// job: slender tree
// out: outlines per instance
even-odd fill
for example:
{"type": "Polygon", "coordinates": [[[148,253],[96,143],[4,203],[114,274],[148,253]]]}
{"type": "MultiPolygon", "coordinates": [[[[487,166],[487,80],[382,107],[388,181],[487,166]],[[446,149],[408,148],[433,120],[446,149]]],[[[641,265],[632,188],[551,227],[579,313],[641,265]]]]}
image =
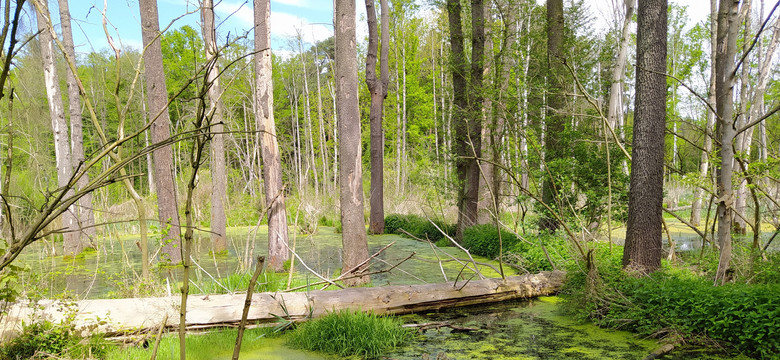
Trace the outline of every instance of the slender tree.
{"type": "Polygon", "coordinates": [[[623,260],[623,266],[643,273],[651,272],[660,268],[662,249],[662,218],[664,155],[664,139],[666,111],[666,79],[664,74],[666,69],[667,33],[667,0],[641,0],[638,5],[636,87],[635,112],[627,226],[623,260]]]}
{"type": "Polygon", "coordinates": [[[720,161],[717,167],[717,199],[718,241],[720,248],[720,256],[714,284],[723,284],[726,280],[726,273],[730,265],[732,250],[731,228],[733,219],[734,196],[732,181],[734,165],[734,140],[736,133],[734,126],[733,107],[733,93],[736,44],[736,39],[738,35],[739,21],[738,9],[740,0],[721,0],[719,4],[717,36],[717,50],[715,62],[716,74],[716,108],[717,112],[716,133],[716,139],[720,161]]]}
{"type": "Polygon", "coordinates": [[[211,130],[213,134],[210,142],[211,152],[211,173],[212,177],[211,210],[211,233],[213,252],[219,252],[226,251],[227,247],[226,236],[226,222],[225,205],[227,198],[227,183],[223,128],[223,113],[221,97],[221,89],[219,81],[219,68],[217,64],[218,56],[214,19],[214,5],[212,0],[203,0],[201,8],[203,36],[206,50],[206,62],[213,62],[207,66],[206,80],[209,85],[208,92],[211,120],[211,130]]]}
{"type": "Polygon", "coordinates": [[[379,38],[374,0],[365,0],[369,33],[369,41],[366,62],[366,83],[371,94],[370,125],[371,153],[371,179],[370,202],[369,231],[373,234],[380,234],[384,232],[384,198],[383,187],[384,175],[383,171],[384,145],[384,133],[382,128],[384,101],[388,93],[389,73],[388,57],[389,47],[389,8],[386,0],[380,0],[381,14],[381,32],[380,79],[376,75],[377,50],[379,46],[379,38]]]}
{"type": "MultiPolygon", "coordinates": [[[[148,101],[149,118],[152,123],[151,130],[153,143],[160,143],[170,137],[170,119],[167,106],[168,100],[162,58],[157,4],[156,0],[140,0],[139,5],[142,28],[142,39],[145,50],[143,55],[148,101]]],[[[157,191],[158,213],[160,227],[164,235],[161,240],[163,244],[162,253],[163,260],[176,264],[182,261],[179,217],[174,177],[173,156],[171,146],[164,146],[154,150],[153,154],[155,186],[157,191]]]]}
{"type": "MultiPolygon", "coordinates": [[[[51,34],[48,30],[48,25],[50,27],[48,5],[45,1],[41,1],[36,13],[38,27],[41,31],[39,37],[45,84],[55,148],[55,159],[57,166],[57,185],[64,191],[67,187],[66,197],[73,194],[71,180],[73,173],[71,158],[71,151],[68,139],[68,131],[66,122],[53,50],[53,39],[51,34]]],[[[76,206],[72,204],[61,216],[64,241],[64,254],[71,256],[78,254],[83,250],[83,244],[80,240],[76,206]]]]}
{"type": "Polygon", "coordinates": [[[261,142],[262,152],[264,187],[268,212],[268,239],[269,267],[274,270],[279,271],[283,269],[284,262],[289,258],[288,243],[288,228],[286,218],[286,213],[284,187],[282,180],[281,159],[274,120],[273,101],[272,64],[270,42],[270,0],[254,0],[255,62],[256,90],[255,96],[256,106],[256,120],[261,142]]]}
{"type": "MultiPolygon", "coordinates": [[[[74,171],[78,171],[82,166],[84,157],[81,105],[79,92],[75,77],[71,69],[67,66],[67,84],[69,104],[71,149],[71,160],[74,171]]],[[[96,232],[92,201],[92,193],[86,193],[79,201],[77,209],[78,223],[82,244],[90,243],[96,232]]],[[[58,0],[61,23],[61,31],[65,50],[71,58],[75,59],[75,50],[71,27],[71,21],[68,0],[58,0]]],[[[89,175],[85,172],[77,181],[77,189],[83,189],[89,182],[89,175]]]]}
{"type": "MultiPolygon", "coordinates": [[[[358,99],[358,79],[355,22],[355,0],[335,0],[334,6],[335,44],[335,70],[338,122],[340,140],[339,147],[341,156],[339,160],[340,182],[340,201],[342,228],[342,269],[343,273],[357,266],[368,258],[368,251],[363,209],[362,166],[361,157],[361,132],[358,99]]],[[[367,275],[345,281],[348,285],[353,286],[366,283],[370,280],[367,275]]]]}

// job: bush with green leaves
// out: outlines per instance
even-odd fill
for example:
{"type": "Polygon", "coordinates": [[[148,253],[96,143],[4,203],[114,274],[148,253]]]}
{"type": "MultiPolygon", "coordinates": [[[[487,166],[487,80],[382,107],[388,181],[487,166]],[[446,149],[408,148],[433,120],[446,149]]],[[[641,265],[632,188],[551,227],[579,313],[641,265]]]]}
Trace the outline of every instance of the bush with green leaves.
{"type": "Polygon", "coordinates": [[[508,256],[505,256],[505,260],[532,273],[554,270],[552,263],[559,269],[564,269],[572,265],[573,259],[569,241],[563,237],[545,233],[538,235],[529,235],[523,240],[518,241],[511,247],[507,250],[508,256]]]}
{"type": "Polygon", "coordinates": [[[735,283],[716,287],[708,277],[698,276],[686,269],[673,267],[665,263],[663,269],[648,276],[638,277],[628,276],[622,269],[622,247],[615,247],[612,253],[597,250],[593,253],[601,284],[597,290],[599,295],[587,301],[586,276],[582,271],[570,271],[567,281],[562,293],[567,302],[567,307],[580,317],[590,319],[600,326],[633,331],[642,335],[677,334],[687,338],[699,336],[731,344],[739,351],[754,356],[765,358],[776,357],[780,350],[780,309],[777,305],[780,298],[780,283],[753,284],[735,283]]]}
{"type": "Polygon", "coordinates": [[[341,357],[356,356],[363,358],[377,358],[392,349],[404,343],[409,337],[409,331],[403,328],[401,320],[391,317],[384,317],[360,311],[340,310],[328,314],[319,319],[313,320],[302,324],[297,327],[289,334],[288,343],[294,347],[337,355],[341,357]]]}
{"type": "Polygon", "coordinates": [[[463,235],[462,245],[474,254],[484,256],[492,259],[498,257],[501,248],[502,246],[505,252],[514,247],[520,240],[513,234],[503,229],[499,232],[495,225],[483,224],[466,228],[463,235]]]}
{"type": "Polygon", "coordinates": [[[0,346],[0,360],[36,359],[63,358],[85,358],[89,353],[93,357],[100,357],[108,351],[110,345],[98,334],[85,339],[77,335],[72,325],[68,324],[54,324],[48,321],[42,321],[24,325],[20,335],[12,340],[0,346]]]}
{"type": "Polygon", "coordinates": [[[405,235],[399,230],[402,229],[416,237],[424,240],[426,239],[435,242],[445,237],[442,231],[449,236],[454,236],[456,230],[455,225],[445,223],[440,220],[433,220],[435,226],[427,218],[420,216],[411,214],[407,215],[395,214],[389,214],[385,219],[385,233],[391,233],[405,235]]]}

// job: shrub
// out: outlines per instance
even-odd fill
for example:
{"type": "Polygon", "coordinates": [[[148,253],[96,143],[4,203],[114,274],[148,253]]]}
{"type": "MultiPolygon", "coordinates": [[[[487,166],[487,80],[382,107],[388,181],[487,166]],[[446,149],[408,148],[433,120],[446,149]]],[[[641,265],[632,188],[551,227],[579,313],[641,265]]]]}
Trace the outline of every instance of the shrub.
{"type": "Polygon", "coordinates": [[[500,245],[503,245],[504,252],[513,247],[520,241],[515,235],[505,230],[501,229],[500,234],[501,238],[499,243],[499,232],[494,225],[486,224],[469,227],[464,231],[462,243],[464,247],[474,254],[484,256],[492,259],[499,255],[500,245]]]}
{"type": "Polygon", "coordinates": [[[541,271],[549,271],[553,270],[550,260],[560,269],[568,268],[573,262],[568,241],[563,237],[546,234],[536,235],[528,236],[526,241],[518,241],[512,246],[508,248],[506,260],[530,272],[535,273],[541,271]]]}
{"type": "Polygon", "coordinates": [[[564,290],[565,299],[571,306],[567,306],[602,326],[633,331],[643,335],[652,335],[672,333],[687,337],[700,336],[719,341],[730,343],[740,351],[753,356],[770,358],[780,352],[780,310],[777,306],[777,300],[780,296],[780,284],[731,284],[715,287],[709,279],[697,276],[689,271],[665,266],[662,270],[645,277],[637,278],[628,276],[620,270],[620,249],[611,255],[605,252],[595,259],[602,281],[598,303],[583,303],[585,291],[585,276],[581,271],[571,272],[564,290]]]}
{"type": "Polygon", "coordinates": [[[68,324],[54,324],[48,321],[42,321],[23,326],[22,333],[16,338],[0,346],[0,359],[5,360],[30,359],[47,359],[52,357],[75,358],[84,358],[88,353],[95,357],[102,357],[109,349],[108,343],[98,334],[89,338],[83,339],[75,333],[73,326],[68,324]]]}
{"type": "Polygon", "coordinates": [[[427,218],[416,215],[410,215],[390,214],[385,219],[385,233],[392,233],[404,235],[400,230],[401,228],[414,236],[421,239],[426,239],[435,242],[445,237],[436,227],[437,226],[449,236],[454,236],[455,232],[455,225],[445,223],[439,220],[433,220],[436,225],[435,227],[427,218]]]}
{"type": "Polygon", "coordinates": [[[358,356],[362,358],[377,358],[388,350],[401,345],[409,336],[409,332],[402,327],[402,322],[395,318],[378,316],[372,313],[367,313],[359,311],[342,310],[330,313],[322,318],[301,324],[289,334],[288,343],[294,347],[327,353],[336,354],[341,357],[352,356],[358,356]]]}

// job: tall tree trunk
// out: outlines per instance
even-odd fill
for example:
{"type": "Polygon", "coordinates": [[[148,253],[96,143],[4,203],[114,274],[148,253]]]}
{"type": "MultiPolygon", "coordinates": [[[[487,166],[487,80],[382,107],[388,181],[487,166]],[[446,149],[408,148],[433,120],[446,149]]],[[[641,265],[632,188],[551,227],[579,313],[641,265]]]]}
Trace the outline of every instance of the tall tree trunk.
{"type": "MultiPolygon", "coordinates": [[[[146,83],[146,90],[149,101],[150,118],[153,123],[151,127],[153,144],[159,143],[166,140],[170,137],[170,121],[167,104],[168,100],[163,66],[157,6],[156,0],[139,0],[142,29],[143,44],[146,50],[143,55],[144,59],[146,83]]],[[[161,240],[163,244],[162,254],[163,260],[176,264],[182,261],[180,229],[173,162],[173,156],[171,146],[165,146],[156,149],[153,153],[154,166],[160,228],[164,235],[161,240]]]]}
{"type": "Polygon", "coordinates": [[[319,53],[315,42],[314,48],[315,50],[314,54],[315,58],[314,63],[316,72],[317,92],[317,106],[320,146],[319,146],[322,168],[322,177],[323,187],[326,191],[330,191],[329,178],[329,170],[328,152],[325,131],[326,131],[325,126],[322,107],[321,81],[320,76],[320,69],[318,59],[319,53]]]}
{"type": "Polygon", "coordinates": [[[456,159],[456,170],[457,176],[462,182],[459,189],[458,202],[458,219],[456,233],[456,239],[462,240],[463,233],[466,228],[477,223],[480,172],[477,160],[481,155],[481,122],[482,88],[484,45],[484,9],[482,0],[473,0],[471,5],[472,27],[472,41],[471,86],[467,87],[466,75],[469,74],[468,63],[465,57],[464,48],[464,38],[461,25],[461,6],[458,0],[447,0],[447,7],[451,37],[451,49],[453,78],[455,142],[453,149],[456,159]]]}
{"type": "Polygon", "coordinates": [[[315,198],[319,197],[319,176],[317,171],[315,151],[314,150],[314,140],[312,128],[309,93],[306,65],[302,44],[302,34],[299,34],[298,39],[300,58],[303,69],[302,75],[304,88],[303,94],[305,107],[304,110],[304,119],[306,122],[306,144],[308,144],[307,149],[310,167],[306,172],[311,171],[314,179],[314,184],[315,198]]]}
{"type": "MultiPolygon", "coordinates": [[[[530,68],[531,50],[533,41],[530,35],[531,29],[531,9],[527,9],[525,21],[525,25],[527,33],[525,51],[522,72],[522,90],[517,92],[523,97],[520,100],[522,104],[522,133],[519,140],[519,149],[521,178],[521,182],[520,186],[524,189],[529,189],[529,179],[528,146],[527,131],[529,124],[528,90],[530,86],[528,84],[528,73],[530,68]]],[[[518,39],[520,35],[519,32],[523,30],[521,25],[518,29],[518,39]]],[[[519,76],[518,78],[517,88],[521,87],[519,76]]]]}
{"type": "MultiPolygon", "coordinates": [[[[39,9],[36,13],[37,24],[40,31],[39,40],[43,65],[44,78],[51,122],[54,137],[55,159],[57,166],[57,182],[62,191],[68,186],[73,174],[70,146],[68,140],[68,130],[66,122],[53,50],[52,36],[48,29],[51,25],[47,2],[41,1],[39,9]]],[[[75,256],[83,250],[83,244],[80,239],[76,207],[72,205],[61,215],[64,241],[64,255],[75,256]]],[[[71,196],[73,192],[72,188],[67,191],[65,196],[71,196]]]]}
{"type": "MultiPolygon", "coordinates": [[[[735,215],[732,228],[733,232],[737,234],[744,235],[747,231],[746,215],[747,200],[748,196],[747,181],[743,176],[739,181],[738,186],[734,195],[734,209],[735,215]]],[[[750,81],[750,77],[749,66],[742,66],[740,78],[739,103],[739,111],[736,117],[735,124],[736,128],[740,128],[747,124],[749,116],[748,109],[748,103],[749,99],[748,88],[750,81]]],[[[751,14],[751,0],[745,0],[742,6],[741,12],[744,13],[743,42],[742,46],[743,54],[749,52],[752,43],[751,14]]],[[[752,129],[736,136],[734,144],[735,156],[741,156],[747,161],[749,161],[751,149],[750,145],[753,133],[752,129]]],[[[749,56],[744,63],[748,64],[749,56]]]]}
{"type": "Polygon", "coordinates": [[[718,183],[716,196],[718,200],[717,214],[718,220],[718,243],[720,247],[720,256],[714,284],[723,284],[726,280],[726,273],[730,265],[732,250],[731,225],[732,227],[734,201],[732,183],[734,160],[734,140],[736,131],[734,127],[733,108],[734,59],[736,50],[736,40],[739,24],[738,14],[739,0],[720,0],[718,19],[716,69],[716,92],[718,119],[716,126],[717,142],[719,144],[718,153],[720,160],[717,176],[718,183]]]}
{"type": "Polygon", "coordinates": [[[666,68],[667,34],[667,0],[641,0],[638,7],[637,60],[635,114],[627,226],[623,262],[624,267],[644,273],[652,272],[660,268],[662,251],[662,217],[664,158],[664,139],[666,110],[666,79],[664,75],[666,68]]]}
{"type": "Polygon", "coordinates": [[[206,80],[209,85],[208,89],[210,120],[212,136],[210,141],[211,153],[211,169],[212,181],[211,204],[211,229],[212,251],[217,252],[223,252],[227,250],[226,233],[226,221],[225,206],[227,198],[227,182],[223,131],[224,127],[222,114],[221,89],[219,82],[219,69],[217,62],[219,56],[217,48],[214,18],[214,5],[212,0],[203,0],[201,7],[203,37],[206,50],[206,61],[214,63],[207,68],[206,80]]]}
{"type": "MultiPolygon", "coordinates": [[[[407,140],[408,132],[407,128],[408,124],[407,109],[407,71],[406,66],[407,62],[406,57],[406,36],[401,36],[401,62],[402,66],[401,79],[402,79],[400,92],[402,96],[401,101],[402,106],[401,113],[402,118],[401,139],[401,152],[400,183],[400,194],[404,194],[407,180],[409,163],[408,158],[408,147],[407,140]]],[[[402,31],[405,30],[403,20],[401,23],[402,31]]]]}
{"type": "MultiPolygon", "coordinates": [[[[83,138],[81,108],[81,104],[79,92],[75,77],[70,68],[71,67],[67,67],[67,83],[69,103],[70,125],[71,131],[70,135],[71,141],[71,160],[74,171],[82,170],[81,165],[84,160],[83,138]]],[[[78,222],[81,237],[80,242],[84,244],[91,242],[96,233],[94,215],[92,203],[92,193],[90,192],[79,199],[77,210],[78,222]]],[[[71,21],[68,4],[68,0],[58,0],[61,23],[61,29],[65,50],[71,58],[75,59],[75,50],[71,27],[71,21]]],[[[89,182],[89,176],[85,172],[76,183],[77,189],[83,189],[89,182]]]]}
{"type": "Polygon", "coordinates": [[[607,117],[609,125],[615,130],[619,123],[618,119],[623,117],[623,104],[624,90],[623,83],[625,76],[625,69],[630,37],[630,27],[635,7],[636,0],[624,0],[625,9],[625,13],[621,35],[621,40],[618,49],[614,67],[612,72],[608,110],[608,115],[607,117]]]}
{"type": "MultiPolygon", "coordinates": [[[[493,101],[492,96],[500,96],[501,89],[498,81],[493,82],[494,78],[498,73],[502,54],[494,55],[494,45],[490,22],[484,31],[484,50],[490,57],[485,56],[483,75],[488,74],[487,83],[483,84],[487,96],[482,96],[482,109],[478,115],[484,124],[481,134],[481,157],[490,161],[478,160],[479,172],[479,187],[477,224],[484,224],[492,223],[496,200],[493,195],[496,195],[493,180],[495,170],[492,161],[496,157],[495,138],[498,131],[497,125],[498,115],[493,113],[493,101]]],[[[491,11],[492,1],[483,4],[483,19],[491,19],[491,11]]]]}
{"type": "Polygon", "coordinates": [[[373,234],[380,234],[384,232],[383,164],[384,150],[384,135],[382,126],[383,118],[384,99],[388,94],[389,72],[388,58],[389,44],[389,9],[386,0],[380,0],[382,23],[382,34],[380,61],[380,79],[377,78],[376,67],[379,38],[374,0],[365,0],[369,35],[369,41],[366,62],[366,81],[371,97],[370,119],[371,167],[370,211],[369,222],[369,231],[373,234]]]}
{"type": "MultiPolygon", "coordinates": [[[[717,43],[717,34],[718,24],[717,20],[718,10],[717,0],[710,0],[711,17],[710,32],[710,41],[711,45],[710,60],[712,65],[710,71],[708,102],[714,109],[716,105],[716,67],[713,65],[716,63],[717,43]]],[[[699,168],[700,178],[709,181],[710,155],[712,148],[714,135],[710,130],[714,128],[716,121],[716,114],[707,106],[707,114],[706,133],[704,137],[704,149],[701,155],[699,168]]],[[[691,211],[691,223],[696,226],[700,225],[701,221],[701,210],[703,199],[703,189],[698,185],[694,190],[691,211]]]]}
{"type": "MultiPolygon", "coordinates": [[[[368,258],[368,250],[363,210],[363,204],[360,115],[358,104],[358,79],[355,22],[356,15],[355,0],[335,0],[334,6],[336,85],[338,125],[341,138],[339,143],[340,151],[340,201],[342,228],[342,272],[352,269],[368,258]]],[[[368,276],[364,276],[345,281],[348,285],[353,286],[366,283],[370,280],[368,276]]]]}
{"type": "MultiPolygon", "coordinates": [[[[564,27],[563,4],[562,0],[547,0],[547,79],[549,92],[547,96],[550,112],[545,120],[544,162],[548,164],[565,156],[566,146],[564,138],[565,124],[565,118],[563,113],[566,102],[563,86],[563,78],[565,71],[563,67],[563,39],[564,27]]],[[[557,208],[556,203],[557,196],[556,186],[561,185],[554,183],[550,174],[545,174],[542,189],[542,201],[553,208],[557,208]]],[[[560,225],[553,215],[545,211],[540,219],[539,228],[546,231],[555,232],[560,225]]]]}
{"type": "Polygon", "coordinates": [[[395,191],[397,195],[401,194],[402,169],[401,165],[402,161],[401,138],[402,140],[402,119],[400,93],[401,93],[400,80],[400,72],[397,43],[399,43],[398,38],[399,32],[396,28],[394,41],[396,45],[394,53],[395,61],[395,83],[396,89],[395,93],[396,101],[395,105],[396,115],[396,129],[395,144],[396,178],[395,191]]]}
{"type": "Polygon", "coordinates": [[[256,90],[255,99],[257,106],[256,120],[258,129],[261,133],[261,138],[264,186],[268,213],[268,247],[269,261],[268,266],[275,271],[281,271],[285,261],[290,257],[287,249],[288,239],[288,227],[286,219],[285,194],[282,179],[281,160],[274,120],[273,103],[272,64],[270,37],[270,0],[254,0],[254,13],[256,90]]]}

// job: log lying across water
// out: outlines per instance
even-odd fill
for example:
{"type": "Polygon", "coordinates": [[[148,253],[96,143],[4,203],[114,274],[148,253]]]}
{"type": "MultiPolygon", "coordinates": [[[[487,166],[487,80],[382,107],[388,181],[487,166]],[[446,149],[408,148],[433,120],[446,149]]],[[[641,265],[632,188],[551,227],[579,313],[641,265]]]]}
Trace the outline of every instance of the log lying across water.
{"type": "MultiPolygon", "coordinates": [[[[275,323],[278,319],[276,315],[299,321],[310,316],[317,317],[334,310],[345,309],[359,309],[380,314],[400,314],[534,297],[557,293],[563,282],[566,273],[559,271],[505,278],[507,280],[491,279],[417,285],[389,286],[366,288],[351,288],[339,290],[280,293],[254,293],[248,317],[250,324],[275,323]]],[[[76,311],[75,323],[78,328],[118,335],[148,331],[158,327],[167,313],[170,327],[177,326],[180,296],[169,297],[83,300],[65,306],[59,301],[39,301],[37,305],[42,308],[34,313],[57,323],[66,317],[69,311],[76,311]]],[[[221,295],[191,295],[187,305],[187,326],[193,329],[235,325],[240,321],[246,295],[237,293],[221,295]]],[[[18,324],[23,320],[29,322],[32,311],[29,306],[17,304],[9,312],[6,325],[18,324]]]]}

